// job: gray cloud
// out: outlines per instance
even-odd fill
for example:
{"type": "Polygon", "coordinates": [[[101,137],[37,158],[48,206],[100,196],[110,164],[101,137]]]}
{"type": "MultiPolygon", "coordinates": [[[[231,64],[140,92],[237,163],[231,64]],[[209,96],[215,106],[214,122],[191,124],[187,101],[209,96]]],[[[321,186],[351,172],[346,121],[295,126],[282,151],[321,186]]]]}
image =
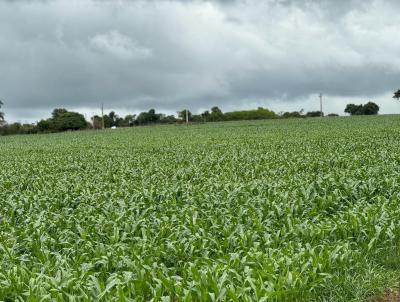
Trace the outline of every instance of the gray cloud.
{"type": "Polygon", "coordinates": [[[330,108],[342,113],[340,98],[360,98],[360,103],[367,98],[381,99],[400,85],[400,43],[396,38],[400,22],[398,1],[314,1],[274,0],[261,1],[251,0],[201,1],[63,1],[8,1],[0,3],[0,99],[4,99],[6,114],[15,119],[36,119],[47,116],[54,107],[77,109],[95,110],[102,101],[115,110],[136,111],[151,108],[173,111],[185,107],[197,111],[216,104],[225,109],[243,108],[253,103],[278,108],[291,105],[298,106],[301,100],[307,105],[320,90],[337,103],[330,108]]]}

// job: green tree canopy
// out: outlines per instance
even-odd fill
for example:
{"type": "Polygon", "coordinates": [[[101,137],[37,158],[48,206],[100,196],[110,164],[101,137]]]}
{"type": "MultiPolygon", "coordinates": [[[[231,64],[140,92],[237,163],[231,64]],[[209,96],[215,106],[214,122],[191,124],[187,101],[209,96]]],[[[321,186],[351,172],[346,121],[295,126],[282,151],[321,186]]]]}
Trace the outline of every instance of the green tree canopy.
{"type": "MultiPolygon", "coordinates": [[[[4,113],[0,111],[0,123],[1,125],[4,121],[4,113]]],[[[0,110],[1,108],[3,104],[3,103],[0,99],[0,110]]]]}
{"type": "Polygon", "coordinates": [[[393,99],[394,98],[398,100],[400,99],[400,98],[400,89],[395,92],[394,93],[393,99]]]}
{"type": "Polygon", "coordinates": [[[52,128],[56,131],[77,130],[85,129],[87,127],[87,123],[83,115],[79,113],[75,112],[70,112],[66,111],[52,118],[51,125],[52,123],[52,128]]]}
{"type": "Polygon", "coordinates": [[[51,125],[50,120],[52,119],[48,119],[46,120],[42,120],[37,123],[37,127],[39,132],[50,132],[51,130],[51,125]]]}
{"type": "Polygon", "coordinates": [[[344,112],[349,114],[352,115],[361,115],[362,113],[362,107],[364,107],[360,104],[361,105],[349,104],[348,104],[345,109],[344,112]]]}
{"type": "Polygon", "coordinates": [[[362,111],[364,115],[374,115],[378,114],[380,108],[379,107],[376,103],[372,102],[368,102],[368,103],[364,105],[362,111]]]}
{"type": "Polygon", "coordinates": [[[83,115],[79,113],[75,112],[70,112],[63,108],[55,108],[52,113],[52,117],[46,120],[41,120],[37,126],[39,131],[46,132],[55,132],[71,130],[79,130],[87,128],[87,123],[83,115]]]}
{"type": "Polygon", "coordinates": [[[156,113],[155,109],[151,109],[147,112],[142,112],[137,116],[136,121],[139,125],[154,124],[160,121],[162,115],[156,113]]]}
{"type": "Polygon", "coordinates": [[[378,114],[380,108],[379,107],[376,103],[372,102],[368,102],[368,103],[364,105],[360,104],[361,105],[349,104],[347,105],[344,111],[345,113],[349,113],[351,115],[374,115],[378,114]]]}
{"type": "Polygon", "coordinates": [[[324,113],[321,113],[321,111],[311,111],[306,113],[306,117],[319,117],[324,116],[324,113]]]}
{"type": "Polygon", "coordinates": [[[248,110],[238,111],[228,112],[224,113],[224,121],[245,120],[251,120],[268,119],[277,117],[277,116],[274,112],[269,110],[266,108],[259,107],[255,110],[248,110]]]}
{"type": "Polygon", "coordinates": [[[211,113],[209,117],[210,120],[213,121],[222,121],[224,116],[223,117],[223,113],[219,107],[215,106],[211,108],[211,113]]]}
{"type": "Polygon", "coordinates": [[[187,112],[189,121],[193,120],[192,119],[192,113],[186,109],[185,109],[181,111],[178,111],[178,118],[182,120],[182,121],[186,121],[186,110],[187,112]]]}
{"type": "Polygon", "coordinates": [[[53,110],[52,114],[52,118],[55,119],[59,118],[64,114],[68,112],[65,108],[57,108],[53,110]]]}
{"type": "Polygon", "coordinates": [[[130,127],[134,125],[136,116],[135,114],[131,115],[133,114],[129,114],[124,117],[126,118],[124,118],[122,123],[119,124],[123,124],[121,125],[126,126],[130,127]]]}

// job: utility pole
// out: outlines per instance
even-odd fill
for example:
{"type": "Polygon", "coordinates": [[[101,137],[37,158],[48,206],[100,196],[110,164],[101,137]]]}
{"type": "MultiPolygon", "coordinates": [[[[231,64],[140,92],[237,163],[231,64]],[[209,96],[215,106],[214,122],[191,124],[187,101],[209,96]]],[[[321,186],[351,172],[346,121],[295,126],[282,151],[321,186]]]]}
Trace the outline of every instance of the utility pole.
{"type": "Polygon", "coordinates": [[[322,118],[323,116],[323,104],[322,99],[323,95],[321,92],[319,96],[320,100],[320,112],[322,118]]]}
{"type": "Polygon", "coordinates": [[[102,124],[102,129],[106,128],[105,127],[104,120],[104,107],[103,102],[101,106],[101,110],[102,124]]]}
{"type": "Polygon", "coordinates": [[[189,122],[188,109],[186,109],[186,124],[188,125],[189,122]]]}

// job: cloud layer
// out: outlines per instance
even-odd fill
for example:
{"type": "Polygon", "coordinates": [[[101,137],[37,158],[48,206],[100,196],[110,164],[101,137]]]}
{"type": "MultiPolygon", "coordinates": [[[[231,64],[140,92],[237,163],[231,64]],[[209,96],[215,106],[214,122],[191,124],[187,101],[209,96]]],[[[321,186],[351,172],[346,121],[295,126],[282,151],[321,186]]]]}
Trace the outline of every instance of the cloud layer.
{"type": "Polygon", "coordinates": [[[63,107],[93,112],[103,101],[109,109],[135,112],[153,107],[161,110],[172,111],[186,107],[195,112],[216,104],[226,110],[262,105],[275,109],[314,110],[316,95],[322,91],[326,96],[328,110],[342,112],[343,101],[350,100],[361,102],[371,99],[379,101],[384,112],[392,112],[397,106],[390,98],[390,92],[400,87],[400,41],[397,37],[400,26],[399,1],[305,1],[282,0],[168,1],[157,0],[149,1],[59,1],[17,1],[0,2],[0,98],[7,104],[4,109],[10,118],[18,120],[32,120],[47,116],[54,107],[63,107]]]}

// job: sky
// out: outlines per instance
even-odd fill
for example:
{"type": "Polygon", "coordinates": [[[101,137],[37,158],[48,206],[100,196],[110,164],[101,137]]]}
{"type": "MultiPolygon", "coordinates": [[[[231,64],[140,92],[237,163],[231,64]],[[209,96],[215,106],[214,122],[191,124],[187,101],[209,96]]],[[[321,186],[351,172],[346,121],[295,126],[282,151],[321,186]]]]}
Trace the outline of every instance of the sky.
{"type": "Polygon", "coordinates": [[[396,0],[211,0],[130,0],[53,0],[43,1],[1,0],[0,5],[0,98],[5,104],[2,109],[8,121],[33,122],[49,117],[54,107],[83,112],[87,118],[94,114],[99,114],[102,102],[107,112],[113,110],[121,115],[154,109],[170,114],[186,108],[196,114],[216,105],[224,111],[268,107],[276,112],[300,110],[319,110],[318,94],[323,93],[324,113],[343,113],[346,104],[374,101],[381,107],[380,113],[400,113],[400,105],[392,97],[394,91],[400,88],[400,1],[396,0]]]}

